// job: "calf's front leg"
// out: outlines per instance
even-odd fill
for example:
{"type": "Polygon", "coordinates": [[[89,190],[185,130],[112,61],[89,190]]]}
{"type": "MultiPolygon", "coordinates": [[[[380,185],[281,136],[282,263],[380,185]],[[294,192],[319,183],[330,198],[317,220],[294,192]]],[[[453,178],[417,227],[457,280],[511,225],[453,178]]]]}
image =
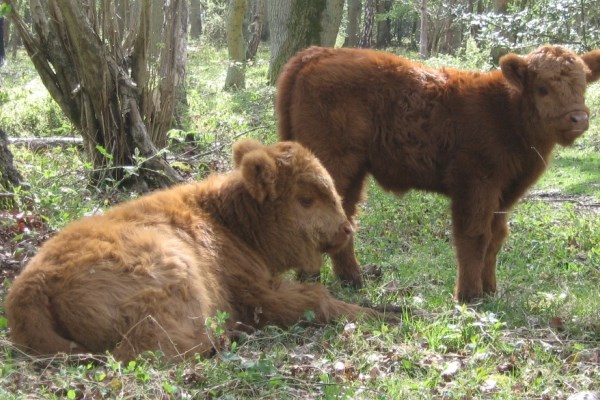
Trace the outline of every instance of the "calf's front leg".
{"type": "Polygon", "coordinates": [[[344,302],[334,298],[325,287],[318,283],[280,282],[271,287],[267,287],[263,285],[257,285],[249,290],[250,296],[240,302],[247,305],[246,318],[250,324],[261,326],[270,324],[280,326],[289,326],[305,319],[307,311],[312,311],[316,322],[327,323],[344,316],[350,320],[355,320],[361,315],[374,317],[375,316],[382,315],[375,310],[344,302]]]}
{"type": "MultiPolygon", "coordinates": [[[[500,226],[502,221],[495,222],[495,215],[493,210],[497,208],[494,199],[490,192],[478,187],[471,193],[464,191],[459,199],[453,197],[452,208],[453,237],[456,249],[458,268],[458,273],[455,291],[455,296],[458,301],[468,302],[494,292],[496,287],[495,276],[495,256],[501,245],[502,241],[493,242],[492,221],[500,226]]],[[[495,229],[500,237],[502,230],[497,226],[495,229]]]]}

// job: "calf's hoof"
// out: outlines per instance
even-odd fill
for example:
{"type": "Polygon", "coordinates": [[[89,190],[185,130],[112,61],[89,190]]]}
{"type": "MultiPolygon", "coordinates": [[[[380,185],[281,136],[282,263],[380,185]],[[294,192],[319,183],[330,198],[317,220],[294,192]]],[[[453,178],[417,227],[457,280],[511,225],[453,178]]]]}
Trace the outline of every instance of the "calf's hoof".
{"type": "Polygon", "coordinates": [[[479,289],[471,290],[462,288],[464,289],[455,291],[455,298],[457,302],[464,303],[471,303],[484,298],[494,296],[495,292],[495,287],[494,290],[485,289],[487,290],[479,289]]]}
{"type": "Polygon", "coordinates": [[[341,282],[344,286],[347,286],[356,289],[360,289],[364,287],[364,283],[362,277],[359,272],[357,275],[345,276],[341,276],[340,274],[339,278],[341,282]]]}
{"type": "Polygon", "coordinates": [[[470,303],[483,298],[483,290],[481,286],[477,287],[459,286],[455,289],[455,300],[461,303],[470,303]]]}

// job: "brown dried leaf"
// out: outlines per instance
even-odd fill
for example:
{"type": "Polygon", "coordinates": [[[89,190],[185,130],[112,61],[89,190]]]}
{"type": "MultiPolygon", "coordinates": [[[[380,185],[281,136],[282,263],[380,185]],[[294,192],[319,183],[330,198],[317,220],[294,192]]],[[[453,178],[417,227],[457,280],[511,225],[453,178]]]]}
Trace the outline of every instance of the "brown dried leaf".
{"type": "Polygon", "coordinates": [[[564,331],[565,330],[565,326],[562,318],[558,317],[554,317],[550,319],[549,324],[550,327],[560,332],[564,331]]]}

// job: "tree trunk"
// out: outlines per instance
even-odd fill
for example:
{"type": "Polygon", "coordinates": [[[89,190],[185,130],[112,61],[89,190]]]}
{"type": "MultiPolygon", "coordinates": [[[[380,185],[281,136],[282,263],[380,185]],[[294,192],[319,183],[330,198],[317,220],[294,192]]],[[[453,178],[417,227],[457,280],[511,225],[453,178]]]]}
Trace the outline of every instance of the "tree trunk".
{"type": "Polygon", "coordinates": [[[359,43],[359,47],[364,48],[371,48],[372,44],[374,25],[376,5],[376,0],[366,0],[365,7],[364,17],[363,30],[359,43]]]}
{"type": "Polygon", "coordinates": [[[420,55],[419,53],[421,59],[426,59],[428,55],[427,48],[428,50],[428,38],[427,34],[428,28],[427,3],[427,0],[421,0],[420,7],[420,15],[421,19],[420,32],[420,42],[419,49],[420,55]]]}
{"type": "Polygon", "coordinates": [[[12,206],[12,200],[11,202],[13,188],[19,185],[24,180],[13,164],[13,158],[8,146],[9,142],[6,133],[0,128],[0,209],[12,206]]]}
{"type": "Polygon", "coordinates": [[[164,42],[170,45],[161,47],[159,74],[160,107],[156,107],[152,110],[146,110],[145,115],[151,114],[151,121],[155,121],[155,124],[151,124],[151,139],[153,144],[159,148],[167,147],[167,132],[174,125],[181,128],[184,118],[183,114],[187,112],[188,107],[185,85],[187,54],[188,19],[189,13],[187,0],[167,0],[165,4],[164,21],[162,35],[164,42]]]}
{"type": "Polygon", "coordinates": [[[0,16],[0,67],[4,64],[5,58],[5,51],[4,30],[4,18],[0,16]]]}
{"type": "Polygon", "coordinates": [[[190,0],[190,37],[193,39],[199,39],[202,33],[202,5],[200,0],[190,0]]]}
{"type": "Polygon", "coordinates": [[[359,31],[361,10],[362,8],[361,0],[348,0],[348,19],[347,34],[344,46],[347,47],[357,47],[359,42],[359,31]]]}
{"type": "Polygon", "coordinates": [[[269,0],[268,7],[270,34],[270,41],[271,56],[269,68],[269,80],[271,84],[275,83],[282,68],[289,58],[298,51],[311,45],[323,45],[334,46],[343,10],[343,0],[323,0],[315,1],[293,0],[269,0]]]}
{"type": "MultiPolygon", "coordinates": [[[[438,51],[447,54],[452,54],[461,43],[460,38],[461,34],[460,30],[455,23],[455,16],[452,12],[448,12],[443,18],[441,22],[441,29],[439,41],[438,51]]],[[[452,10],[456,5],[456,0],[450,0],[445,3],[452,10]]]]}
{"type": "Polygon", "coordinates": [[[249,27],[250,35],[246,52],[246,60],[254,60],[262,37],[264,24],[265,20],[265,0],[255,0],[251,20],[249,27]]]}
{"type": "Polygon", "coordinates": [[[121,179],[132,168],[120,168],[126,166],[138,166],[137,172],[153,186],[167,186],[183,179],[166,163],[158,150],[166,144],[167,132],[172,123],[176,87],[183,81],[184,73],[187,20],[187,0],[165,0],[165,8],[153,9],[156,0],[143,0],[132,2],[130,10],[139,10],[135,25],[120,29],[117,23],[119,6],[109,0],[30,0],[34,35],[27,28],[18,14],[13,11],[10,16],[18,31],[39,75],[50,94],[73,124],[82,134],[87,152],[98,174],[95,178],[101,179],[108,175],[121,179]],[[164,15],[165,27],[161,45],[149,42],[153,12],[164,15]],[[158,63],[151,61],[151,49],[162,49],[153,52],[160,55],[158,63]],[[141,125],[134,114],[139,106],[141,125]]]}
{"type": "Polygon", "coordinates": [[[496,13],[505,14],[508,10],[508,5],[510,1],[511,0],[494,0],[494,10],[496,13]]]}
{"type": "MultiPolygon", "coordinates": [[[[381,49],[386,47],[390,45],[391,39],[391,22],[389,16],[388,17],[379,19],[376,24],[377,28],[377,34],[376,47],[381,49]]],[[[378,0],[376,7],[378,14],[384,14],[389,12],[392,6],[392,0],[378,0]]]]}
{"type": "Polygon", "coordinates": [[[224,86],[226,90],[232,89],[233,90],[245,88],[245,57],[246,53],[245,44],[243,33],[243,23],[247,5],[246,0],[230,0],[227,21],[227,36],[229,64],[226,78],[224,86]]]}
{"type": "Polygon", "coordinates": [[[321,29],[320,34],[320,40],[318,44],[325,47],[333,47],[335,46],[343,14],[344,4],[344,0],[326,0],[326,6],[321,15],[320,22],[321,29]]]}
{"type": "MultiPolygon", "coordinates": [[[[10,18],[4,18],[4,35],[5,53],[7,48],[11,53],[14,59],[17,55],[17,49],[21,46],[21,42],[19,36],[14,28],[10,18]]],[[[13,11],[18,11],[21,1],[22,0],[12,0],[11,4],[13,11]]]]}
{"type": "Polygon", "coordinates": [[[270,0],[256,0],[262,2],[262,9],[261,13],[264,17],[261,35],[261,41],[266,42],[270,40],[270,18],[268,10],[268,4],[272,1],[270,0]]]}

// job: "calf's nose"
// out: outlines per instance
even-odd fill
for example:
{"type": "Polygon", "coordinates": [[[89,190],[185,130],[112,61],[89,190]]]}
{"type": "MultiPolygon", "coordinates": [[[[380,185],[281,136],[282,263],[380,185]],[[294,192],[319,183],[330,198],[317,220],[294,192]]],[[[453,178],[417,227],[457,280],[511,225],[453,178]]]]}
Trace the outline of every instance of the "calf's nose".
{"type": "Polygon", "coordinates": [[[588,114],[584,111],[574,111],[570,113],[569,112],[568,117],[572,125],[574,130],[587,130],[589,125],[589,118],[588,114]]]}
{"type": "Polygon", "coordinates": [[[353,233],[353,229],[351,224],[349,221],[345,221],[342,225],[341,228],[344,233],[348,235],[352,234],[353,233]]]}

